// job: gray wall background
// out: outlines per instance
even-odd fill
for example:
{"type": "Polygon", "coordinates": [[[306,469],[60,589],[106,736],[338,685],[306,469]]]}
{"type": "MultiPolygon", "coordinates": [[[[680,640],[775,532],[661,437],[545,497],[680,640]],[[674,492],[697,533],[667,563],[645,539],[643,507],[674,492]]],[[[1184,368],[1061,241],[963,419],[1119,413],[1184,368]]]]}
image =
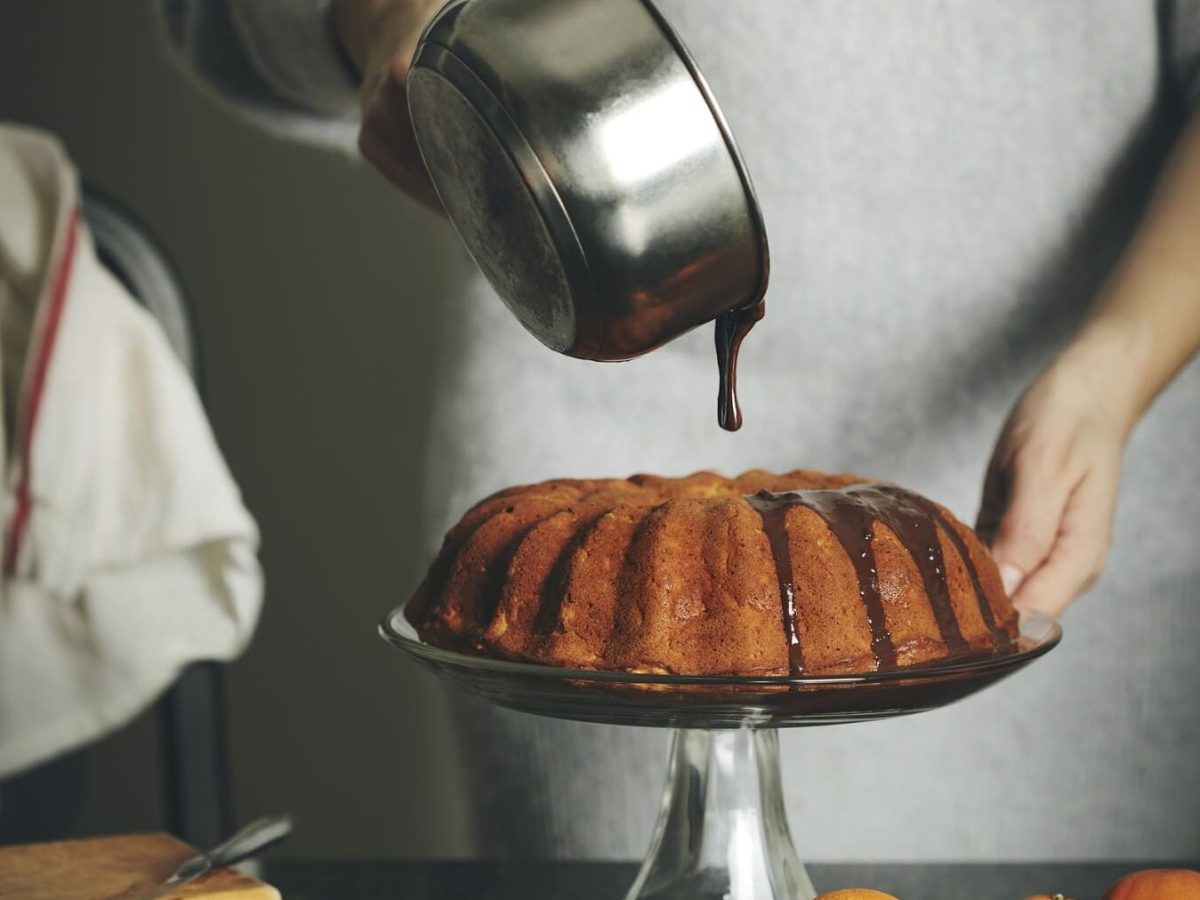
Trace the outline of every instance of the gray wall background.
{"type": "MultiPolygon", "coordinates": [[[[0,11],[0,118],[40,126],[59,134],[86,179],[130,209],[167,250],[197,311],[208,409],[218,438],[263,531],[268,593],[259,632],[247,655],[230,668],[230,731],[237,816],[289,809],[301,823],[285,855],[343,857],[458,855],[472,849],[461,825],[461,789],[437,763],[455,751],[442,741],[438,687],[378,640],[373,627],[385,611],[406,597],[417,569],[416,528],[427,404],[420,386],[437,344],[431,309],[450,290],[464,260],[446,249],[445,224],[401,197],[369,169],[342,155],[279,141],[234,118],[174,67],[160,38],[154,4],[145,0],[99,3],[64,0],[5,0],[0,11]]],[[[145,715],[90,753],[89,793],[78,833],[95,834],[162,827],[155,721],[145,715]]]]}

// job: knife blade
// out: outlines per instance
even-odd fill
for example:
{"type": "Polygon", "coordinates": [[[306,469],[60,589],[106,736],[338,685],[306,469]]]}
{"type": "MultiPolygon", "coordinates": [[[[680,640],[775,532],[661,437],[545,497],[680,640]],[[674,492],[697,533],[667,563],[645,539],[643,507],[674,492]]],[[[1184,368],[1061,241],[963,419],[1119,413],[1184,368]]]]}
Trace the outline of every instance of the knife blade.
{"type": "Polygon", "coordinates": [[[183,861],[172,874],[157,884],[148,885],[144,882],[132,885],[125,891],[109,900],[159,900],[209,872],[232,865],[264,850],[286,837],[292,831],[293,822],[289,814],[263,816],[253,821],[226,840],[207,851],[198,854],[183,861]]]}
{"type": "Polygon", "coordinates": [[[163,883],[164,888],[176,888],[201,876],[212,870],[232,865],[265,849],[283,839],[292,831],[293,823],[290,815],[282,814],[261,817],[251,822],[220,844],[183,862],[163,883]]]}

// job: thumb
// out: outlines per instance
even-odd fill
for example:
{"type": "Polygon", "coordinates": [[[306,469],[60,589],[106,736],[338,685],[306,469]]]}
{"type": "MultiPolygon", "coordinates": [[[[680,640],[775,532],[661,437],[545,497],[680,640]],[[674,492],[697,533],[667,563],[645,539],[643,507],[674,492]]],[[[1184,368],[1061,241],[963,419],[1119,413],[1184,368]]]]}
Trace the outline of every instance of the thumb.
{"type": "Polygon", "coordinates": [[[1024,459],[1018,452],[1007,471],[1000,471],[989,477],[980,514],[980,524],[985,540],[990,539],[992,553],[997,563],[1006,592],[1012,597],[1028,575],[1038,569],[1051,553],[1059,531],[1069,490],[1048,466],[1024,459]]]}

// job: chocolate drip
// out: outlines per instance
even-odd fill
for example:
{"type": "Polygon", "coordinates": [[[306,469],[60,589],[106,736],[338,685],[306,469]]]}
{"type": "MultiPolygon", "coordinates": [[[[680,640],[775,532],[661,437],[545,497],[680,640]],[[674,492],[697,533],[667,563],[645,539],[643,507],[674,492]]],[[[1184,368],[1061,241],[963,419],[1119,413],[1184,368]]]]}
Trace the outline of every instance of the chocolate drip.
{"type": "Polygon", "coordinates": [[[992,637],[995,648],[1002,652],[1011,649],[1012,641],[1008,634],[997,624],[986,593],[981,583],[977,568],[968,548],[956,529],[935,504],[917,495],[910,495],[910,499],[941,525],[942,529],[962,560],[971,580],[981,615],[992,637]]]}
{"type": "Polygon", "coordinates": [[[820,515],[845,550],[856,572],[860,596],[863,601],[872,637],[872,648],[877,670],[895,669],[898,664],[897,653],[887,627],[872,544],[874,539],[873,526],[876,517],[871,509],[860,501],[854,492],[838,490],[807,490],[780,495],[788,505],[802,504],[820,515]]]}
{"type": "Polygon", "coordinates": [[[897,652],[887,627],[873,547],[875,521],[881,522],[894,534],[916,564],[944,643],[951,653],[964,654],[971,650],[958,625],[949,593],[946,565],[938,537],[939,524],[963,559],[970,574],[982,614],[998,648],[1006,649],[1012,645],[1006,634],[997,627],[970,554],[960,536],[934,505],[914,494],[892,485],[864,485],[840,490],[804,490],[785,493],[760,492],[746,499],[760,515],[770,543],[779,580],[785,636],[788,643],[791,675],[803,672],[804,657],[795,622],[795,594],[789,545],[785,525],[788,508],[802,505],[819,514],[846,552],[856,572],[858,587],[871,630],[872,650],[878,670],[895,669],[898,664],[897,652]]]}
{"type": "Polygon", "coordinates": [[[730,431],[739,430],[742,424],[742,416],[736,390],[737,363],[740,346],[745,337],[765,313],[765,301],[759,300],[756,304],[727,311],[716,318],[715,340],[719,373],[718,420],[721,428],[730,431]]]}
{"type": "Polygon", "coordinates": [[[926,511],[911,493],[894,486],[880,486],[856,489],[853,493],[896,535],[917,565],[943,640],[951,652],[962,653],[969,650],[969,645],[963,637],[953,610],[949,593],[946,568],[934,520],[927,516],[926,511]]]}
{"type": "Polygon", "coordinates": [[[778,502],[778,496],[764,490],[746,499],[759,513],[771,548],[779,583],[783,626],[789,654],[789,671],[792,676],[800,675],[804,670],[803,651],[796,628],[795,615],[795,596],[789,542],[786,530],[786,515],[791,504],[778,502]]]}

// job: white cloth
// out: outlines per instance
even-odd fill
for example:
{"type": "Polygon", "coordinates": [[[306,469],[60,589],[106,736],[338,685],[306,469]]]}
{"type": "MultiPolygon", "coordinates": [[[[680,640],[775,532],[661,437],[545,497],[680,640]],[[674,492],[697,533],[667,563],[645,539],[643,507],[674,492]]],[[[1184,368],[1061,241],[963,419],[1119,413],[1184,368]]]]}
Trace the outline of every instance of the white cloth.
{"type": "Polygon", "coordinates": [[[0,292],[5,356],[27,342],[19,384],[6,383],[7,404],[13,408],[5,451],[5,570],[0,599],[0,777],[87,742],[127,721],[154,700],[190,661],[232,659],[246,646],[259,614],[261,594],[257,531],[216,445],[192,382],[156,324],[96,259],[86,228],[79,220],[77,176],[56,140],[35,130],[0,125],[0,202],[8,200],[9,215],[0,218],[0,292]],[[34,200],[28,216],[10,215],[19,197],[34,200]]]}

